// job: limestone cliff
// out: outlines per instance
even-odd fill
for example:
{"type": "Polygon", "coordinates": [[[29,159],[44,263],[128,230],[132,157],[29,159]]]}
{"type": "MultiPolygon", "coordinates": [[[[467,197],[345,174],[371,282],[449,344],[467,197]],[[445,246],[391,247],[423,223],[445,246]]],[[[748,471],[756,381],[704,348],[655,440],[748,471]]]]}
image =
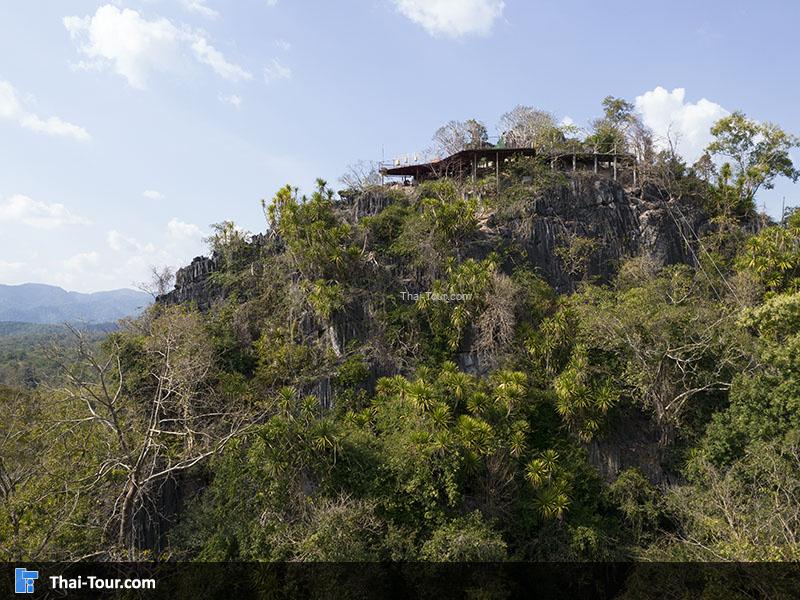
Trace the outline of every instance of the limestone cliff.
{"type": "MultiPolygon", "coordinates": [[[[667,200],[652,189],[627,188],[608,178],[584,174],[570,174],[564,181],[518,204],[513,213],[485,209],[478,219],[480,227],[465,249],[466,256],[481,257],[497,251],[515,258],[502,267],[510,272],[523,259],[559,292],[569,293],[580,280],[609,281],[623,261],[636,256],[648,257],[655,267],[681,263],[694,264],[697,239],[709,226],[707,215],[690,199],[667,200]],[[583,241],[583,254],[571,265],[568,251],[575,240],[583,241]]],[[[622,416],[607,437],[592,443],[587,449],[591,459],[603,476],[612,479],[621,469],[636,465],[654,481],[667,482],[672,477],[662,466],[664,458],[655,424],[645,413],[622,416]]],[[[354,300],[325,323],[308,314],[299,325],[305,339],[321,341],[336,357],[342,357],[344,348],[352,341],[367,342],[373,337],[369,305],[354,300]]],[[[175,289],[158,300],[163,304],[193,303],[201,310],[207,310],[217,301],[225,297],[226,291],[214,275],[220,263],[217,257],[199,257],[177,272],[175,289]]],[[[352,222],[380,213],[404,194],[414,195],[414,188],[405,188],[343,195],[337,204],[343,218],[352,222]]],[[[331,373],[323,374],[302,384],[303,392],[317,397],[322,406],[330,406],[335,395],[331,373]]],[[[255,235],[252,241],[253,256],[278,255],[286,251],[276,234],[255,235]]],[[[468,337],[456,357],[461,370],[479,374],[485,370],[468,337]]],[[[370,386],[374,387],[377,377],[396,373],[399,366],[370,363],[370,386]]]]}
{"type": "MultiPolygon", "coordinates": [[[[473,254],[485,254],[501,245],[514,244],[523,249],[527,259],[540,275],[559,291],[569,292],[578,279],[586,278],[604,280],[611,278],[623,260],[636,256],[648,256],[656,267],[679,263],[694,264],[696,236],[708,227],[707,217],[691,199],[666,200],[654,190],[628,189],[608,178],[582,174],[568,177],[565,184],[548,190],[532,197],[525,215],[515,220],[501,220],[495,215],[487,215],[471,250],[473,254]],[[568,264],[561,250],[577,238],[591,241],[585,272],[568,264]]],[[[202,311],[210,306],[225,293],[211,278],[219,263],[214,257],[198,257],[177,272],[175,289],[158,300],[167,304],[195,302],[202,311]]],[[[339,203],[344,214],[353,221],[382,212],[391,202],[391,194],[373,193],[344,195],[339,203]]],[[[263,246],[268,235],[254,236],[253,244],[263,246]]]]}

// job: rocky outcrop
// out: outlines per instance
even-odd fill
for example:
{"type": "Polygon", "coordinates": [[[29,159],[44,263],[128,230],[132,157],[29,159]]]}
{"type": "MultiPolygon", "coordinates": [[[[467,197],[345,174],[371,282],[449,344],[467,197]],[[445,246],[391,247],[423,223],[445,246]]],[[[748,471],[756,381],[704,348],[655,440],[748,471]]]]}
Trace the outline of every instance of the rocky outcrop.
{"type": "MultiPolygon", "coordinates": [[[[500,220],[494,215],[488,216],[472,250],[476,257],[509,245],[523,250],[527,261],[558,291],[569,293],[581,279],[609,281],[625,259],[636,256],[648,256],[655,267],[681,263],[694,264],[696,237],[707,229],[708,218],[691,199],[667,200],[654,190],[628,189],[606,177],[580,173],[569,175],[565,184],[532,197],[526,213],[515,220],[500,220]],[[590,242],[585,265],[580,265],[580,255],[572,261],[565,257],[576,240],[590,242]]],[[[189,266],[178,271],[174,290],[157,300],[165,304],[194,302],[202,311],[208,308],[225,293],[214,283],[211,274],[218,268],[218,259],[197,256],[189,266]]],[[[354,221],[380,212],[409,190],[403,189],[374,190],[343,196],[339,204],[340,210],[354,221]]],[[[251,243],[256,251],[276,253],[282,250],[282,244],[276,235],[268,233],[253,236],[251,243]]]]}
{"type": "Polygon", "coordinates": [[[663,435],[654,418],[639,406],[627,406],[613,412],[602,433],[586,444],[588,459],[597,469],[601,477],[608,482],[614,481],[623,470],[634,468],[638,470],[653,484],[673,485],[681,481],[680,475],[670,463],[671,446],[662,444],[663,435]]]}
{"type": "MultiPolygon", "coordinates": [[[[225,289],[216,282],[212,276],[220,267],[221,260],[215,255],[210,257],[202,256],[194,258],[189,265],[180,269],[176,272],[174,289],[167,293],[157,298],[157,302],[165,305],[186,304],[194,303],[201,311],[208,310],[217,301],[225,297],[225,289]]],[[[283,241],[276,234],[269,232],[253,235],[249,241],[249,253],[254,262],[258,256],[265,254],[277,254],[284,251],[283,241]]]]}
{"type": "Polygon", "coordinates": [[[693,264],[695,236],[705,229],[708,217],[689,199],[668,200],[639,189],[627,190],[613,180],[580,174],[569,177],[566,184],[543,193],[533,199],[528,214],[514,222],[488,222],[508,243],[521,246],[527,259],[544,278],[559,291],[571,291],[578,280],[586,278],[603,281],[610,280],[624,260],[636,256],[647,256],[656,267],[680,263],[693,264]],[[583,248],[571,248],[581,242],[585,242],[583,248]],[[569,254],[575,254],[570,261],[569,254]]]}
{"type": "MultiPolygon", "coordinates": [[[[690,199],[667,199],[656,190],[626,188],[609,178],[587,174],[569,174],[563,184],[532,195],[529,201],[520,204],[524,209],[514,216],[492,212],[481,215],[479,230],[470,243],[466,254],[479,258],[505,249],[504,256],[514,256],[505,267],[509,272],[524,260],[561,293],[572,291],[580,280],[610,281],[625,260],[638,256],[646,256],[655,268],[673,264],[695,264],[697,239],[709,228],[708,216],[690,199]]],[[[633,411],[614,420],[605,434],[586,446],[589,456],[604,478],[611,480],[622,470],[631,467],[640,468],[653,482],[668,483],[674,478],[665,466],[667,462],[655,423],[644,413],[633,411]]],[[[307,339],[322,340],[338,358],[344,356],[351,341],[363,342],[373,337],[371,311],[367,299],[355,299],[325,324],[309,313],[298,326],[307,339]]],[[[195,303],[200,310],[206,310],[226,294],[213,276],[220,262],[217,258],[198,257],[177,272],[175,290],[157,299],[164,304],[195,303]]],[[[373,190],[361,194],[343,195],[336,208],[351,222],[377,214],[410,192],[405,189],[373,190]]],[[[335,378],[329,374],[302,385],[302,393],[315,396],[323,407],[331,407],[337,392],[335,378]]],[[[253,264],[257,265],[259,256],[284,253],[284,245],[276,234],[255,235],[251,240],[253,264]]],[[[487,369],[467,338],[456,359],[462,371],[483,375],[487,369]]],[[[393,366],[370,364],[368,380],[363,388],[371,394],[378,377],[395,373],[393,366]]]]}
{"type": "Polygon", "coordinates": [[[211,276],[217,270],[218,262],[216,258],[203,256],[194,258],[189,265],[180,269],[176,272],[174,289],[168,293],[158,297],[157,302],[166,305],[184,304],[195,303],[200,310],[208,310],[216,299],[220,297],[222,291],[211,276]]]}

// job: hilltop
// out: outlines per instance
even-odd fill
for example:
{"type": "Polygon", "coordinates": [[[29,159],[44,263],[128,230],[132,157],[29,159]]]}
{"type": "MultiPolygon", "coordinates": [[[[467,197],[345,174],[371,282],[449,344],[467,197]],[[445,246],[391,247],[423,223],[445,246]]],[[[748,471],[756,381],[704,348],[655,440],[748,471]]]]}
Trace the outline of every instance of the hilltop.
{"type": "Polygon", "coordinates": [[[97,552],[112,559],[164,557],[192,560],[417,561],[795,560],[799,555],[800,517],[783,499],[800,493],[797,473],[800,271],[800,213],[774,224],[755,213],[755,192],[780,174],[795,176],[784,133],[731,114],[720,122],[708,152],[736,154],[735,165],[707,160],[688,165],[671,151],[656,152],[625,101],[606,99],[606,115],[584,140],[550,128],[525,152],[489,148],[477,123],[448,125],[462,147],[443,159],[404,168],[392,182],[373,174],[336,193],[321,179],[308,197],[287,184],[264,203],[265,232],[251,235],[227,220],[213,226],[209,254],[178,271],[172,291],[160,275],[153,289],[165,290],[152,307],[95,345],[79,332],[58,358],[61,377],[43,392],[33,386],[12,395],[5,428],[35,423],[37,447],[12,447],[9,460],[24,474],[44,462],[47,477],[21,482],[10,503],[22,512],[28,499],[52,491],[53,502],[36,521],[8,531],[17,554],[44,538],[36,556],[60,558],[97,552]]]}

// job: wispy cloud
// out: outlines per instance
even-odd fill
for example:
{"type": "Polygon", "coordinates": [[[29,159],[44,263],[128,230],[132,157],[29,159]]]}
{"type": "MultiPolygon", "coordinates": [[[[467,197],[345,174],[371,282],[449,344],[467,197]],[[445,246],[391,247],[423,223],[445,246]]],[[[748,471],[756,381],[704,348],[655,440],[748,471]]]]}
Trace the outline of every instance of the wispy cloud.
{"type": "Polygon", "coordinates": [[[227,80],[235,82],[251,80],[253,75],[241,67],[228,61],[221,52],[217,50],[207,42],[204,38],[198,37],[192,44],[192,49],[200,62],[209,66],[221,77],[227,80]]]}
{"type": "Polygon", "coordinates": [[[188,53],[201,63],[211,68],[218,76],[231,81],[244,81],[252,79],[252,74],[242,67],[230,61],[206,39],[203,34],[185,26],[177,26],[168,19],[161,17],[149,21],[133,9],[121,9],[109,3],[98,8],[94,14],[83,17],[71,16],[63,18],[64,25],[77,45],[79,52],[87,59],[76,64],[78,68],[88,69],[109,67],[126,79],[131,87],[145,90],[154,72],[178,71],[184,56],[188,53]]]}
{"type": "Polygon", "coordinates": [[[503,0],[393,0],[400,13],[415,23],[421,26],[431,35],[455,38],[471,35],[489,35],[496,20],[502,15],[505,5],[503,0]]]}
{"type": "Polygon", "coordinates": [[[242,100],[238,94],[224,95],[221,94],[219,97],[220,101],[233,107],[237,109],[241,108],[242,100]]]}
{"type": "Polygon", "coordinates": [[[150,190],[145,190],[142,194],[142,196],[148,199],[156,201],[165,200],[165,195],[160,192],[156,190],[150,190]]]}
{"type": "Polygon", "coordinates": [[[38,201],[24,195],[17,194],[12,196],[0,204],[0,221],[18,223],[38,229],[49,230],[68,225],[87,225],[92,224],[88,219],[74,214],[66,208],[63,204],[38,201]]]}
{"type": "Polygon", "coordinates": [[[167,226],[168,234],[173,241],[191,240],[193,239],[198,240],[202,238],[203,234],[200,228],[196,225],[182,221],[175,217],[168,222],[167,226]]]}
{"type": "Polygon", "coordinates": [[[86,141],[92,138],[87,130],[81,127],[54,116],[43,118],[26,109],[16,89],[9,82],[0,80],[0,117],[15,121],[22,127],[35,132],[55,136],[70,137],[79,141],[86,141]]]}
{"type": "Polygon", "coordinates": [[[189,12],[197,14],[210,19],[215,19],[219,17],[220,13],[206,4],[205,0],[180,0],[180,4],[189,12]]]}
{"type": "Polygon", "coordinates": [[[277,58],[273,58],[268,66],[264,70],[266,83],[271,83],[280,80],[287,80],[292,78],[292,69],[282,64],[277,58]]]}

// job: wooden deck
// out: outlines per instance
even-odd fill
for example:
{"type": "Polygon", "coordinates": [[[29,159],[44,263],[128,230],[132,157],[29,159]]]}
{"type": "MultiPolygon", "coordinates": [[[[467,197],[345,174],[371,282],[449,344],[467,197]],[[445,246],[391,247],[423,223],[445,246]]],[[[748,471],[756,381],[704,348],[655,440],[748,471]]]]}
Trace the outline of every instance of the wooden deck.
{"type": "Polygon", "coordinates": [[[552,168],[565,171],[592,171],[596,173],[607,173],[616,180],[621,169],[632,170],[634,182],[636,178],[636,159],[632,154],[622,153],[575,152],[553,153],[539,153],[535,148],[485,148],[464,150],[442,159],[422,163],[390,166],[381,165],[381,175],[387,177],[412,178],[414,183],[422,181],[447,177],[463,178],[468,177],[475,179],[493,174],[498,178],[505,165],[519,157],[539,157],[545,162],[549,162],[552,168]]]}

